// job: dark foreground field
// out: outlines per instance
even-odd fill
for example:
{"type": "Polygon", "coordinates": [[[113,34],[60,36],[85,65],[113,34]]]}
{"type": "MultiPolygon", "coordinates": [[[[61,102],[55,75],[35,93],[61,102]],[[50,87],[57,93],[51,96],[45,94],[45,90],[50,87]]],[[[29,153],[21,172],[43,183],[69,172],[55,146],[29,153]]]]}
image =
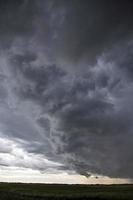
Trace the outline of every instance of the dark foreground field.
{"type": "Polygon", "coordinates": [[[78,200],[133,200],[133,185],[69,185],[49,184],[20,184],[16,183],[14,184],[4,183],[0,183],[0,200],[53,200],[69,200],[73,199],[78,200]]]}

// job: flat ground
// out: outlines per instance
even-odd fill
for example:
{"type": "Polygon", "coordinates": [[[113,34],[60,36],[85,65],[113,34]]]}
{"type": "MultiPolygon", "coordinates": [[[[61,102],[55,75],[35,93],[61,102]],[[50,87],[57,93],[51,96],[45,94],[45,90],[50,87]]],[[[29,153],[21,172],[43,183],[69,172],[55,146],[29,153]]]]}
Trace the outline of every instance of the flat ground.
{"type": "Polygon", "coordinates": [[[126,184],[124,185],[70,185],[50,184],[30,184],[10,183],[0,183],[0,200],[41,200],[45,199],[54,200],[69,200],[73,199],[78,200],[127,200],[133,200],[133,185],[126,184]]]}

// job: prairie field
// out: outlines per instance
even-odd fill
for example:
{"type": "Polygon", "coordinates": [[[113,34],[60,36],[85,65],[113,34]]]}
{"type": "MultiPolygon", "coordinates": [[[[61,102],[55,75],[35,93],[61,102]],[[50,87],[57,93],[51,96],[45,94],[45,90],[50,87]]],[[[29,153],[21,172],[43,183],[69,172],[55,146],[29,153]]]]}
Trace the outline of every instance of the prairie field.
{"type": "Polygon", "coordinates": [[[55,184],[33,184],[13,183],[0,183],[0,200],[53,200],[69,200],[73,199],[78,200],[133,200],[133,185],[131,184],[115,185],[75,185],[55,184]]]}

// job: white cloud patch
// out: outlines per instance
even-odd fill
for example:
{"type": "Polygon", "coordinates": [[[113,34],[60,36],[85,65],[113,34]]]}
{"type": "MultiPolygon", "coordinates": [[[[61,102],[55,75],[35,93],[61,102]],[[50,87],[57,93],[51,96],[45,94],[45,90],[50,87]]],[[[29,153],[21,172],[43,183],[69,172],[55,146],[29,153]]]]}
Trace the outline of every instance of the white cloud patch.
{"type": "Polygon", "coordinates": [[[51,170],[57,167],[59,167],[62,165],[56,162],[50,161],[46,158],[46,157],[41,154],[36,154],[27,152],[26,149],[22,148],[25,143],[25,141],[21,140],[12,140],[9,138],[7,137],[6,139],[1,133],[0,142],[1,143],[0,150],[0,165],[11,168],[10,167],[26,168],[34,170],[39,170],[43,172],[44,171],[47,169],[51,170]]]}

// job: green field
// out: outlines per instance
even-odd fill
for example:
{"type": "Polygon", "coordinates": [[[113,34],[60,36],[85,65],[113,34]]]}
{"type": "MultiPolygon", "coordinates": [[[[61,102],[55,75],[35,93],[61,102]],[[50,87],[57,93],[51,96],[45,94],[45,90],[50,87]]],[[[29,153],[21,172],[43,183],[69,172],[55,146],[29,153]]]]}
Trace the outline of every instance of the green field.
{"type": "Polygon", "coordinates": [[[124,185],[70,185],[50,184],[31,184],[11,183],[0,183],[0,200],[41,200],[45,199],[54,200],[69,200],[73,199],[82,200],[128,200],[133,200],[133,185],[126,184],[124,185]]]}

